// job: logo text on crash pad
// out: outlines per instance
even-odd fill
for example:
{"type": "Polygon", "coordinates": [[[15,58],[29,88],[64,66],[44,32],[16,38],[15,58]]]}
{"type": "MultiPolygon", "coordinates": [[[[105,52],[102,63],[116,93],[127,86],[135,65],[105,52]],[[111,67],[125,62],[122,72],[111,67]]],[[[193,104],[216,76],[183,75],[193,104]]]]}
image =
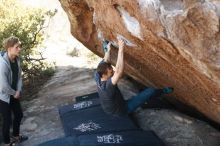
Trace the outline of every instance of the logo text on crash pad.
{"type": "Polygon", "coordinates": [[[123,139],[121,135],[117,135],[109,134],[110,135],[97,136],[97,142],[102,143],[111,144],[111,143],[115,144],[120,143],[124,140],[123,139]]]}
{"type": "Polygon", "coordinates": [[[100,125],[95,123],[91,121],[87,123],[83,123],[79,125],[75,128],[72,129],[79,130],[81,132],[93,131],[102,128],[99,126],[100,125]]]}

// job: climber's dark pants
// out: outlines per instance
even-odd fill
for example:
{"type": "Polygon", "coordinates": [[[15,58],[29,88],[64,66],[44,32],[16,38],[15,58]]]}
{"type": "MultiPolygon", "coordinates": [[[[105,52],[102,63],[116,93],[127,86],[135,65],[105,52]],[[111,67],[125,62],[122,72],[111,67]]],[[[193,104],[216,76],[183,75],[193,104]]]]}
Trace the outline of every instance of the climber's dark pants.
{"type": "Polygon", "coordinates": [[[130,99],[126,101],[127,103],[127,107],[128,113],[130,113],[134,111],[140,106],[146,102],[149,101],[150,98],[153,97],[159,96],[163,94],[163,90],[161,89],[149,88],[147,88],[141,92],[135,96],[134,96],[130,99]]]}

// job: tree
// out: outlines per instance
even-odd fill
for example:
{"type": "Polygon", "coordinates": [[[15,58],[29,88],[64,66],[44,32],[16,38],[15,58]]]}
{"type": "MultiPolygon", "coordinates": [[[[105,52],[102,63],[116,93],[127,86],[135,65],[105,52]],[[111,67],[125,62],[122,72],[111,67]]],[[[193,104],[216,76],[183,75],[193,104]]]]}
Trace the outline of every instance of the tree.
{"type": "MultiPolygon", "coordinates": [[[[22,49],[21,56],[23,73],[24,81],[29,82],[40,76],[46,72],[51,69],[45,62],[40,52],[36,51],[36,50],[42,43],[44,39],[44,35],[43,30],[51,17],[55,15],[56,11],[52,12],[37,8],[29,8],[23,5],[17,0],[0,0],[0,43],[6,38],[13,35],[19,38],[22,43],[22,49]]],[[[0,50],[3,50],[2,43],[0,46],[0,50]]]]}

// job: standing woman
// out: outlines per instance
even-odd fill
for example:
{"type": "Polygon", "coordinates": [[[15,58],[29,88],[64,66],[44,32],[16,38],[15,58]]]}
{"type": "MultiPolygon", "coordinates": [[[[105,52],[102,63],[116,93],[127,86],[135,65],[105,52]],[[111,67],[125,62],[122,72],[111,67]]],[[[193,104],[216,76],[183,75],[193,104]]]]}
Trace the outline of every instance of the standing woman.
{"type": "Polygon", "coordinates": [[[5,144],[5,146],[10,146],[14,144],[12,143],[18,143],[22,141],[27,140],[27,136],[21,136],[20,133],[20,128],[21,120],[23,116],[23,114],[20,102],[20,96],[22,87],[21,68],[20,62],[19,55],[21,51],[21,43],[17,37],[11,36],[3,41],[3,46],[5,50],[5,52],[1,52],[0,57],[0,113],[2,114],[3,120],[3,126],[2,130],[3,134],[3,140],[5,144]],[[13,134],[10,142],[10,125],[12,121],[13,125],[13,134]],[[11,113],[13,113],[14,117],[13,122],[11,117],[11,113]]]}

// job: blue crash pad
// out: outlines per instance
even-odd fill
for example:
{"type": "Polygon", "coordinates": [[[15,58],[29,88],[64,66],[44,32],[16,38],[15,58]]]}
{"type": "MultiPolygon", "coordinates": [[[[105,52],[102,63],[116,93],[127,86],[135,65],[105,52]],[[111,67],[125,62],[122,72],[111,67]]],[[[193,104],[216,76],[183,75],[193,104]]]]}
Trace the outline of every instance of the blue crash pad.
{"type": "Polygon", "coordinates": [[[134,131],[110,132],[96,134],[88,135],[82,135],[78,137],[78,138],[80,145],[81,146],[111,146],[115,145],[120,146],[165,146],[165,144],[155,135],[153,131],[143,131],[139,130],[138,131],[134,131]]]}
{"type": "Polygon", "coordinates": [[[98,98],[96,99],[91,99],[83,101],[78,102],[73,104],[67,105],[60,107],[59,108],[59,114],[62,115],[64,114],[72,111],[84,109],[100,105],[100,102],[98,98]]]}
{"type": "Polygon", "coordinates": [[[71,111],[64,114],[61,114],[60,116],[64,130],[66,136],[72,136],[88,134],[104,132],[111,131],[133,130],[134,130],[138,129],[136,125],[132,122],[128,116],[116,116],[108,115],[102,110],[101,106],[96,106],[94,107],[88,108],[81,110],[71,111]]]}
{"type": "Polygon", "coordinates": [[[62,137],[64,138],[60,138],[52,140],[42,143],[36,146],[79,146],[79,143],[76,137],[62,137]]]}
{"type": "Polygon", "coordinates": [[[97,92],[89,94],[88,94],[81,96],[79,96],[75,97],[76,102],[78,102],[92,99],[99,98],[99,96],[97,92]]]}

